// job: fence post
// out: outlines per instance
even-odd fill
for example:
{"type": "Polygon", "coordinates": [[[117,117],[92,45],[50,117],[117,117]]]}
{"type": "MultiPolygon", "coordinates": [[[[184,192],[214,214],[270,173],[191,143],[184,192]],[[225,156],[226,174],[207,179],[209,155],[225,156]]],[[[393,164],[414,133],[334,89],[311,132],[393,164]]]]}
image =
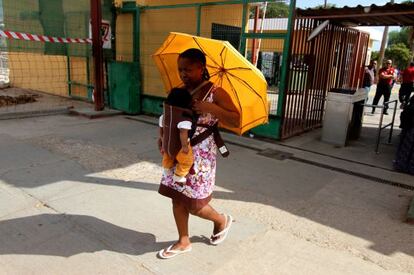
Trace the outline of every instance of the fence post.
{"type": "Polygon", "coordinates": [[[101,25],[102,20],[101,5],[101,0],[90,0],[91,10],[91,15],[92,37],[92,53],[94,60],[95,89],[94,91],[95,109],[96,111],[100,111],[104,109],[103,94],[103,82],[104,78],[103,69],[103,52],[102,48],[101,25]]]}
{"type": "Polygon", "coordinates": [[[282,60],[282,65],[280,78],[279,93],[278,105],[277,110],[277,116],[281,118],[279,133],[280,133],[278,138],[281,139],[283,138],[283,125],[285,118],[285,114],[286,100],[289,88],[289,76],[291,56],[290,53],[292,45],[293,38],[295,25],[296,16],[295,12],[296,4],[296,0],[291,0],[289,6],[288,27],[286,35],[284,42],[282,60]]]}
{"type": "Polygon", "coordinates": [[[196,31],[198,37],[199,36],[201,35],[201,20],[202,8],[201,4],[197,6],[197,27],[196,31]]]}
{"type": "Polygon", "coordinates": [[[247,19],[248,13],[248,2],[247,0],[243,0],[242,22],[242,23],[240,39],[239,51],[244,57],[246,53],[246,40],[245,38],[246,26],[248,23],[247,19]]]}
{"type": "Polygon", "coordinates": [[[388,144],[391,144],[392,142],[392,137],[394,126],[395,119],[397,107],[397,101],[395,101],[394,106],[392,121],[391,123],[391,127],[388,140],[388,144]]]}

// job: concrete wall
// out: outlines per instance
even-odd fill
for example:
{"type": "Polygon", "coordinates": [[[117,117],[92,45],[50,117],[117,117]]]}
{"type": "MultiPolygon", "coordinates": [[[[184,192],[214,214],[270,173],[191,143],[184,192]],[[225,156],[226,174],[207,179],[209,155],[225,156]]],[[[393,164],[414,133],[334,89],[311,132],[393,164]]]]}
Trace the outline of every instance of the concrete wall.
{"type": "Polygon", "coordinates": [[[133,62],[133,15],[129,13],[126,14],[120,14],[117,16],[116,25],[117,26],[116,31],[116,61],[126,61],[133,62]]]}
{"type": "MultiPolygon", "coordinates": [[[[166,92],[157,69],[153,61],[151,56],[161,45],[170,32],[181,32],[195,35],[197,31],[197,10],[194,6],[189,8],[181,8],[153,10],[146,10],[141,13],[140,51],[140,59],[142,76],[143,94],[164,97],[166,92]]],[[[220,6],[203,7],[201,15],[201,35],[205,37],[211,37],[211,29],[212,23],[216,23],[241,27],[242,9],[242,5],[226,5],[220,6]]],[[[194,0],[192,1],[151,1],[151,5],[161,4],[184,3],[196,3],[201,1],[194,0]]],[[[117,25],[121,29],[124,27],[117,25]]],[[[128,42],[119,42],[123,44],[128,42]]]]}

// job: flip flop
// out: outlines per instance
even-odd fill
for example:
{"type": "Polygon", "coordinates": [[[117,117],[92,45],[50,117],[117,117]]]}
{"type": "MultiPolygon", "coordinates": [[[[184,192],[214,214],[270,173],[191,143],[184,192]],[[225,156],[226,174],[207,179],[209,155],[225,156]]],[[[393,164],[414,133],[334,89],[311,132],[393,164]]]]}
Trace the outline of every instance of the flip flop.
{"type": "Polygon", "coordinates": [[[172,246],[171,244],[168,248],[160,250],[158,253],[158,256],[163,259],[169,259],[181,254],[189,252],[193,249],[192,248],[191,246],[188,248],[184,250],[174,250],[170,249],[172,248],[174,244],[172,246]],[[165,256],[164,253],[170,253],[170,255],[169,256],[165,256]]]}
{"type": "Polygon", "coordinates": [[[218,245],[219,244],[225,240],[229,231],[233,221],[233,217],[230,215],[225,214],[226,222],[226,227],[220,232],[214,235],[214,233],[210,238],[210,244],[214,245],[218,245]]]}

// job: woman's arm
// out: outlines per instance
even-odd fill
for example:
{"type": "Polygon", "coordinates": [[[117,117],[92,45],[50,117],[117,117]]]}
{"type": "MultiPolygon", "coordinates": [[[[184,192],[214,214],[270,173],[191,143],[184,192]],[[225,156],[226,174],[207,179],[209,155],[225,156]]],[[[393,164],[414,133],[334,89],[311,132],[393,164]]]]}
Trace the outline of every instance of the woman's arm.
{"type": "Polygon", "coordinates": [[[240,115],[237,109],[233,103],[229,95],[221,88],[217,88],[214,94],[213,103],[206,102],[202,101],[197,101],[194,105],[193,110],[200,114],[203,113],[209,113],[213,114],[217,118],[218,118],[221,123],[231,127],[240,127],[240,115]]]}

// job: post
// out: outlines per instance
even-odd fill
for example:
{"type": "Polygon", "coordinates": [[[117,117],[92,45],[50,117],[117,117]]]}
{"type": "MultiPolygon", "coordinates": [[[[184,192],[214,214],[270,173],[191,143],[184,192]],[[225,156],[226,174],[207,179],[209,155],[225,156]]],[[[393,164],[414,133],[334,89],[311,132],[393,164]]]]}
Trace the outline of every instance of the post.
{"type": "Polygon", "coordinates": [[[95,110],[100,111],[104,109],[103,94],[103,82],[104,78],[103,69],[103,52],[102,48],[101,25],[102,20],[101,7],[101,0],[90,0],[91,10],[91,15],[92,37],[92,53],[94,61],[94,71],[95,79],[94,92],[95,110]]]}
{"type": "Polygon", "coordinates": [[[296,15],[295,14],[296,4],[296,0],[291,0],[289,8],[288,27],[287,33],[284,42],[282,60],[282,64],[280,81],[279,92],[279,97],[277,111],[277,116],[281,117],[282,121],[281,125],[282,125],[284,118],[286,96],[288,92],[290,62],[291,55],[290,57],[291,46],[292,48],[291,42],[293,41],[293,37],[295,26],[296,15]]]}
{"type": "MultiPolygon", "coordinates": [[[[382,39],[381,44],[379,55],[379,59],[378,62],[377,62],[381,69],[383,66],[383,62],[385,53],[385,49],[387,45],[388,37],[388,35],[389,27],[387,26],[384,27],[383,35],[382,39]]],[[[394,0],[391,0],[390,3],[394,3],[394,0]]]]}
{"type": "MultiPolygon", "coordinates": [[[[260,31],[260,33],[263,33],[264,22],[266,18],[267,4],[267,2],[264,2],[264,6],[263,11],[261,22],[260,31]]],[[[261,44],[261,39],[258,39],[257,45],[255,50],[256,50],[255,54],[256,58],[254,65],[257,66],[258,58],[260,50],[261,44]]]]}
{"type": "Polygon", "coordinates": [[[197,36],[200,36],[201,34],[201,19],[202,11],[202,7],[203,6],[199,5],[197,7],[197,31],[196,29],[197,36]]]}
{"type": "Polygon", "coordinates": [[[242,22],[242,28],[240,38],[239,52],[244,56],[246,55],[246,38],[245,40],[246,27],[248,23],[248,17],[247,19],[248,13],[248,9],[249,5],[247,0],[243,0],[242,22]]]}
{"type": "Polygon", "coordinates": [[[392,142],[392,137],[394,126],[395,119],[397,107],[397,102],[399,101],[395,100],[394,101],[394,106],[393,115],[392,119],[390,132],[389,134],[388,143],[391,144],[392,142]]]}
{"type": "MultiPolygon", "coordinates": [[[[257,47],[256,43],[257,43],[256,39],[253,39],[252,42],[252,47],[251,54],[252,52],[251,63],[254,64],[256,67],[257,63],[256,48],[257,47]]],[[[255,10],[255,15],[254,22],[253,33],[257,33],[257,24],[259,17],[260,9],[259,5],[256,5],[255,10]]]]}
{"type": "Polygon", "coordinates": [[[382,106],[381,111],[379,126],[377,136],[376,147],[375,151],[378,155],[379,153],[379,146],[381,137],[382,127],[384,113],[383,110],[384,106],[383,108],[382,106]]]}

